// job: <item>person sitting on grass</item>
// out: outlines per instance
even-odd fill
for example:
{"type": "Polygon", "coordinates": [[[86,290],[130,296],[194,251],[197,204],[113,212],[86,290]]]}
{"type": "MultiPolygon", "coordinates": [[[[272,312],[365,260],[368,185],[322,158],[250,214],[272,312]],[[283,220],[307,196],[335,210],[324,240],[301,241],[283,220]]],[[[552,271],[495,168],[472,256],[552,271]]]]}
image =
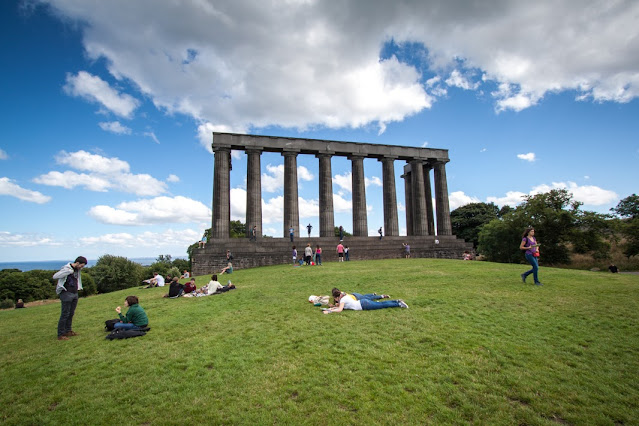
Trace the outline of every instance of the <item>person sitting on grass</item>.
{"type": "Polygon", "coordinates": [[[208,296],[213,294],[225,292],[236,288],[235,285],[230,282],[227,286],[223,286],[216,280],[218,279],[216,274],[211,276],[211,281],[206,285],[201,287],[200,290],[195,291],[185,296],[186,297],[199,297],[208,296]]]}
{"type": "Polygon", "coordinates": [[[119,306],[115,309],[119,316],[121,322],[114,324],[114,329],[142,329],[148,327],[148,318],[143,308],[139,304],[139,299],[135,296],[127,296],[124,302],[125,306],[129,308],[125,317],[121,312],[121,307],[119,306]]]}
{"type": "Polygon", "coordinates": [[[220,274],[224,274],[225,273],[229,274],[233,273],[233,266],[231,262],[228,262],[227,266],[221,270],[220,274]]]}
{"type": "Polygon", "coordinates": [[[389,300],[378,302],[365,298],[358,300],[354,295],[342,292],[335,287],[332,292],[333,297],[337,305],[338,306],[326,309],[322,312],[325,314],[342,312],[344,309],[353,310],[372,310],[388,308],[408,308],[408,305],[402,299],[394,300],[389,300]]]}
{"type": "Polygon", "coordinates": [[[184,289],[184,293],[187,294],[192,292],[196,290],[195,278],[191,278],[191,280],[185,284],[184,289]]]}
{"type": "Polygon", "coordinates": [[[179,283],[179,281],[178,277],[174,277],[170,283],[169,292],[165,297],[173,298],[177,298],[181,296],[184,292],[185,290],[184,285],[179,283]]]}

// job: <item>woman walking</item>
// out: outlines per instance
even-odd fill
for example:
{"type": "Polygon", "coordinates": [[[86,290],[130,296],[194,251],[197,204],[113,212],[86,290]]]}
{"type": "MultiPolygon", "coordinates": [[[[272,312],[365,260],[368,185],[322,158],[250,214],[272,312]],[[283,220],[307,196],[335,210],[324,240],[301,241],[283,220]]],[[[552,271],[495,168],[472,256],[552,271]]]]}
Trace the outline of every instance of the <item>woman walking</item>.
{"type": "Polygon", "coordinates": [[[522,236],[522,240],[520,245],[520,249],[525,251],[526,260],[532,265],[532,269],[522,274],[521,275],[522,280],[525,284],[528,275],[533,274],[534,281],[535,285],[542,285],[538,278],[538,270],[539,244],[534,236],[535,232],[534,228],[527,228],[522,236]]]}

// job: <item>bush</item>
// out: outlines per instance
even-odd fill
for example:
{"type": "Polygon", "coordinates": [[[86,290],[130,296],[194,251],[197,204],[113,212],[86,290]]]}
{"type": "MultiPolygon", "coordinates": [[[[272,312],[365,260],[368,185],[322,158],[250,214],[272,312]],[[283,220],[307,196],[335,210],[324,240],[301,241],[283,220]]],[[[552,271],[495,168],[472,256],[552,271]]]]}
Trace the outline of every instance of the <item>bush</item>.
{"type": "Polygon", "coordinates": [[[9,309],[14,308],[15,305],[12,299],[7,298],[0,301],[0,309],[9,309]]]}
{"type": "Polygon", "coordinates": [[[95,266],[91,268],[90,273],[97,287],[97,291],[101,293],[105,293],[133,287],[138,286],[142,279],[142,273],[144,269],[140,264],[131,261],[124,257],[109,255],[103,255],[98,260],[95,266]]]}

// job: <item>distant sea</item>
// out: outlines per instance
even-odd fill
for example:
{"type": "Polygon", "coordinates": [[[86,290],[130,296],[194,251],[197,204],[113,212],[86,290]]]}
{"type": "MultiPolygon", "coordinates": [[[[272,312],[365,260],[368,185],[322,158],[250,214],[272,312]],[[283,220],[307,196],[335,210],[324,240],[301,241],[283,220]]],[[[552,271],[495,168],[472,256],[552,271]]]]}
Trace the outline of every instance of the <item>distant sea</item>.
{"type": "MultiPolygon", "coordinates": [[[[0,262],[0,270],[7,269],[18,269],[24,272],[37,269],[42,270],[58,270],[67,263],[75,259],[71,259],[69,260],[34,261],[16,262],[0,262]]],[[[145,266],[151,265],[156,259],[155,257],[145,257],[143,258],[127,258],[130,260],[145,266]]],[[[87,267],[95,266],[97,260],[88,259],[87,267]]]]}

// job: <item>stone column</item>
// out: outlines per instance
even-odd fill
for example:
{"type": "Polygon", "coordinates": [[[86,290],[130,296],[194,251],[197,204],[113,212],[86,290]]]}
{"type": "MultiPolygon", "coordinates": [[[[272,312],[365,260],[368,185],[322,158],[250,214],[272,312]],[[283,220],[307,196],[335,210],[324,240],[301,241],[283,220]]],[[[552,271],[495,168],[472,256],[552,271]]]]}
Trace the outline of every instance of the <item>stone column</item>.
{"type": "Polygon", "coordinates": [[[430,174],[432,167],[430,164],[424,164],[423,169],[424,176],[425,194],[426,199],[428,235],[435,235],[434,215],[433,208],[433,201],[431,185],[430,174]]]}
{"type": "Polygon", "coordinates": [[[425,189],[424,183],[423,166],[422,160],[414,160],[410,162],[411,166],[411,173],[412,177],[411,182],[413,197],[412,196],[413,204],[412,214],[413,220],[413,235],[418,236],[423,236],[428,235],[425,189]]]}
{"type": "Polygon", "coordinates": [[[230,147],[218,146],[213,146],[214,158],[213,204],[212,207],[213,212],[212,229],[212,237],[215,239],[228,239],[230,236],[230,163],[231,165],[230,147]]]}
{"type": "Polygon", "coordinates": [[[412,175],[410,172],[406,172],[400,177],[404,178],[405,194],[405,206],[406,222],[406,226],[407,236],[411,236],[415,234],[413,234],[413,226],[412,211],[413,207],[412,196],[412,187],[411,183],[412,175]]]}
{"type": "Polygon", "coordinates": [[[352,194],[353,216],[353,236],[368,236],[366,203],[364,170],[363,165],[364,156],[352,155],[348,157],[352,162],[352,194]]]}
{"type": "Polygon", "coordinates": [[[319,159],[319,215],[320,237],[335,237],[334,224],[334,213],[333,196],[332,181],[331,154],[322,153],[315,156],[319,159]]]}
{"type": "Polygon", "coordinates": [[[452,229],[450,217],[449,203],[445,165],[448,160],[434,162],[435,197],[436,203],[437,229],[437,235],[452,235],[452,229]]]}
{"type": "Polygon", "coordinates": [[[285,151],[281,153],[284,157],[284,215],[283,220],[284,238],[288,238],[289,234],[289,228],[293,226],[295,237],[299,237],[299,211],[298,192],[297,169],[297,151],[285,151]]]}
{"type": "Polygon", "coordinates": [[[246,211],[246,234],[247,238],[251,237],[252,226],[256,226],[256,238],[261,238],[262,234],[262,213],[261,190],[261,150],[257,149],[247,149],[247,188],[246,211]]]}
{"type": "Polygon", "coordinates": [[[399,236],[397,205],[394,162],[397,157],[385,157],[379,160],[382,162],[383,184],[383,195],[384,217],[384,234],[387,236],[399,236]]]}

